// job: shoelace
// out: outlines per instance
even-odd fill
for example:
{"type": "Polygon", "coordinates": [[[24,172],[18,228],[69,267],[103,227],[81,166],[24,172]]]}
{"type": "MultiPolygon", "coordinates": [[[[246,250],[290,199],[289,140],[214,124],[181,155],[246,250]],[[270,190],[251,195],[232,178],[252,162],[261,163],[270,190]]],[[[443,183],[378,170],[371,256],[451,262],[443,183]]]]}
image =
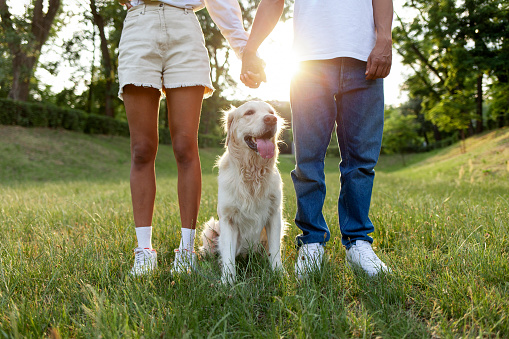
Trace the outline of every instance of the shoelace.
{"type": "Polygon", "coordinates": [[[306,252],[305,250],[300,259],[304,261],[307,260],[312,261],[310,262],[315,262],[317,261],[320,254],[319,249],[318,247],[314,247],[312,248],[307,248],[307,250],[306,252]]]}
{"type": "Polygon", "coordinates": [[[359,257],[363,257],[367,259],[373,263],[377,263],[381,261],[380,260],[373,251],[371,246],[365,244],[361,244],[356,246],[355,247],[359,256],[359,257]]]}
{"type": "MultiPolygon", "coordinates": [[[[187,249],[181,249],[184,251],[188,252],[195,253],[194,249],[193,251],[191,251],[187,249]]],[[[175,251],[173,252],[177,253],[180,252],[180,249],[178,248],[173,250],[175,251]]]]}
{"type": "Polygon", "coordinates": [[[145,263],[146,259],[145,251],[151,252],[151,250],[149,249],[143,249],[139,250],[135,250],[135,265],[141,265],[145,263]]]}
{"type": "Polygon", "coordinates": [[[174,249],[174,252],[177,254],[175,260],[177,260],[180,262],[177,264],[182,264],[186,262],[184,261],[189,261],[189,262],[192,266],[193,262],[192,263],[193,255],[195,255],[195,251],[189,251],[191,250],[176,248],[178,249],[174,249]],[[180,256],[179,254],[180,252],[180,256]]]}

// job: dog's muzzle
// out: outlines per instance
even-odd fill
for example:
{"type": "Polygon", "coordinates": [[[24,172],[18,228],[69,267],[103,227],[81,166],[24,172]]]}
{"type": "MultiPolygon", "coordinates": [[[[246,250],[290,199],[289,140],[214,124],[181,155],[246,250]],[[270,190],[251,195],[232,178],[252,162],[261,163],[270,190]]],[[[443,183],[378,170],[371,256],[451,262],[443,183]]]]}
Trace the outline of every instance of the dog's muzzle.
{"type": "Polygon", "coordinates": [[[252,150],[259,153],[262,158],[268,159],[274,157],[274,150],[275,146],[271,139],[275,136],[277,129],[275,125],[269,127],[267,131],[261,135],[257,136],[245,136],[244,140],[248,147],[252,150]]]}

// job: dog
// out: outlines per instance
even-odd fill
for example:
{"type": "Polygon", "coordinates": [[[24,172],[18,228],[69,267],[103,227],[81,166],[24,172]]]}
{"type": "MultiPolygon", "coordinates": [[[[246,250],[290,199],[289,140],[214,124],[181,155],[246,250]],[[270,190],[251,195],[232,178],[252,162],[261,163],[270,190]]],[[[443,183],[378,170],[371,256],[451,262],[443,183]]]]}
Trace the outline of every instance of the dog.
{"type": "Polygon", "coordinates": [[[219,220],[210,219],[205,225],[201,235],[203,245],[200,250],[204,254],[220,254],[222,268],[221,283],[233,283],[236,277],[235,268],[235,257],[247,253],[250,248],[264,248],[269,258],[273,271],[283,270],[281,258],[281,244],[285,224],[282,214],[282,204],[283,200],[281,176],[277,167],[279,137],[284,125],[284,121],[272,106],[262,101],[250,101],[237,108],[233,108],[224,114],[223,120],[226,133],[225,151],[218,161],[218,200],[217,211],[219,220]]]}

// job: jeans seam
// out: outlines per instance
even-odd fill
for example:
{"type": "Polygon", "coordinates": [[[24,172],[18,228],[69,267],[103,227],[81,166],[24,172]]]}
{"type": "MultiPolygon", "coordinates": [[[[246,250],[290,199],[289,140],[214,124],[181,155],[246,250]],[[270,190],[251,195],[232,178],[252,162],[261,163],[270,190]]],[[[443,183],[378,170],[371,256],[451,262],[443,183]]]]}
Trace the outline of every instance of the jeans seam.
{"type": "MultiPolygon", "coordinates": [[[[346,168],[349,164],[349,153],[347,143],[346,130],[345,125],[343,121],[343,113],[341,107],[341,105],[337,105],[338,114],[341,122],[341,137],[344,148],[342,151],[340,146],[341,161],[346,161],[346,168]],[[343,157],[343,152],[346,154],[343,157]]],[[[341,101],[343,96],[344,84],[344,62],[342,58],[340,68],[340,77],[339,92],[341,96],[341,101]]],[[[347,215],[345,221],[345,228],[348,222],[350,211],[349,205],[345,200],[345,206],[347,210],[347,215]]],[[[340,170],[340,175],[343,175],[340,170]]],[[[339,220],[339,214],[338,216],[338,222],[339,220]]],[[[340,227],[341,230],[341,224],[340,227]]],[[[339,200],[338,203],[339,205],[339,200]]]]}

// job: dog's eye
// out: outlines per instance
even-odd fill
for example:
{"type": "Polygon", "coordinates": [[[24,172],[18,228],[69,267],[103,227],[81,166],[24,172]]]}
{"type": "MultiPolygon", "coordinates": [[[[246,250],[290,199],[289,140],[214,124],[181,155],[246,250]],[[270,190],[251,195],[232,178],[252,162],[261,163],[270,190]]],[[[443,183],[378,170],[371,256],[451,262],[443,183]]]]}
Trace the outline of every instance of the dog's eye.
{"type": "Polygon", "coordinates": [[[270,111],[272,110],[268,111],[268,113],[274,115],[275,114],[274,111],[270,111]]]}
{"type": "Polygon", "coordinates": [[[253,110],[249,110],[247,111],[246,111],[244,115],[248,116],[246,115],[252,115],[256,112],[253,110]]]}

